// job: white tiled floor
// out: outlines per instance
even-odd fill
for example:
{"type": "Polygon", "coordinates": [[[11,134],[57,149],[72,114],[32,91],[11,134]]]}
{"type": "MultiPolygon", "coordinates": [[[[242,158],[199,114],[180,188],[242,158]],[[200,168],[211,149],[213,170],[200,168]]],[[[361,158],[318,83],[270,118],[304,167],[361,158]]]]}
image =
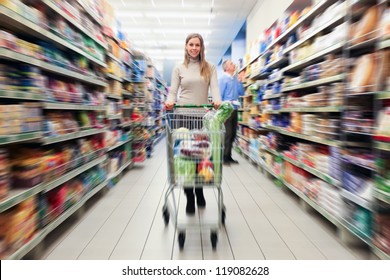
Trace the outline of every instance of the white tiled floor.
{"type": "Polygon", "coordinates": [[[370,259],[368,251],[363,248],[354,248],[343,245],[337,236],[334,226],[315,213],[309,213],[300,206],[297,197],[289,191],[277,186],[243,158],[236,155],[241,164],[224,167],[223,195],[226,208],[226,226],[219,230],[217,249],[213,251],[210,240],[210,232],[198,226],[200,221],[217,219],[216,193],[211,189],[205,189],[207,208],[198,212],[189,221],[182,209],[186,200],[181,198],[181,190],[176,193],[180,203],[179,220],[195,223],[197,227],[187,230],[184,250],[179,249],[175,227],[171,223],[166,227],[162,218],[162,209],[167,183],[167,171],[165,142],[161,141],[157,146],[152,158],[128,171],[118,184],[89,203],[80,219],[72,219],[66,222],[50,235],[45,244],[43,259],[97,259],[101,260],[114,259],[124,260],[153,259],[277,259],[370,259]]]}

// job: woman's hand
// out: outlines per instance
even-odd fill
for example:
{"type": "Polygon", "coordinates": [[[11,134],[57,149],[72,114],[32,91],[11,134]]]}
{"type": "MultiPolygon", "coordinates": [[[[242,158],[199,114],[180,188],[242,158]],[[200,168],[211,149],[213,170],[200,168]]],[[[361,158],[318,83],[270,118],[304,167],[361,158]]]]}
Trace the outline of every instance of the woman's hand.
{"type": "Polygon", "coordinates": [[[164,109],[168,111],[169,111],[173,110],[174,106],[174,103],[169,102],[165,102],[167,103],[164,103],[164,109]]]}
{"type": "Polygon", "coordinates": [[[217,109],[218,109],[221,104],[221,101],[215,101],[214,103],[213,101],[214,108],[217,109]]]}

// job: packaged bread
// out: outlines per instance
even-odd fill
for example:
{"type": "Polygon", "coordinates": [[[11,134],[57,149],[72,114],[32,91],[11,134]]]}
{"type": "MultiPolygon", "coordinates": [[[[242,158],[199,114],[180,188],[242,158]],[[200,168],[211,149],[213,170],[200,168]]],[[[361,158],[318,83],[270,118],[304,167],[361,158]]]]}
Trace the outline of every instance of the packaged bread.
{"type": "Polygon", "coordinates": [[[377,6],[374,6],[369,8],[360,21],[359,21],[353,26],[351,34],[352,34],[352,44],[357,44],[363,42],[367,40],[375,37],[375,32],[377,28],[379,19],[379,11],[377,6]]]}
{"type": "Polygon", "coordinates": [[[351,73],[351,78],[350,85],[352,91],[357,93],[366,91],[367,86],[372,85],[373,83],[375,70],[376,62],[374,54],[367,54],[358,58],[354,67],[351,73]]]}

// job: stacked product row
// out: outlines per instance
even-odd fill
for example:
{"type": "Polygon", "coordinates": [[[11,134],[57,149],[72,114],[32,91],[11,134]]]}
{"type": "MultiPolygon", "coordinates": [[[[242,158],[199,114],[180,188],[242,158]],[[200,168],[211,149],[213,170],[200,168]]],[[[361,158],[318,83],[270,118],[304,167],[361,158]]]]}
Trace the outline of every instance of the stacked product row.
{"type": "MultiPolygon", "coordinates": [[[[258,91],[254,94],[259,102],[260,115],[256,117],[260,124],[254,128],[248,121],[240,126],[249,139],[240,139],[239,144],[244,153],[270,173],[338,227],[368,244],[379,258],[388,259],[390,251],[390,236],[386,219],[389,213],[390,194],[388,185],[389,133],[389,76],[390,72],[389,29],[389,7],[387,2],[373,0],[352,2],[331,0],[311,3],[298,20],[290,15],[289,19],[279,20],[261,40],[260,54],[253,55],[241,71],[250,73],[245,84],[258,85],[258,91]],[[292,18],[295,24],[287,24],[292,18]]],[[[256,88],[249,85],[248,90],[256,88]]]]}
{"type": "Polygon", "coordinates": [[[115,24],[109,20],[112,13],[111,6],[107,0],[87,1],[58,1],[50,0],[30,1],[6,0],[0,7],[0,98],[0,148],[0,224],[2,229],[0,236],[0,258],[19,259],[24,257],[50,233],[94,195],[108,184],[115,184],[125,169],[135,161],[143,161],[146,157],[145,146],[138,147],[149,135],[144,132],[139,136],[137,127],[143,128],[147,109],[145,101],[148,91],[145,76],[147,61],[143,54],[133,54],[123,36],[106,36],[115,24]],[[141,142],[132,142],[135,137],[141,142]]]}

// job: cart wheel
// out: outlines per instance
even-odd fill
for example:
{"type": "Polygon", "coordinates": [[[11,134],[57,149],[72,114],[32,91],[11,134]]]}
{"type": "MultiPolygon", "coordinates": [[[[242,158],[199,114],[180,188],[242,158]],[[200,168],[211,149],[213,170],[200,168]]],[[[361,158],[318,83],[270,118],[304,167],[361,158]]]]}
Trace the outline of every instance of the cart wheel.
{"type": "Polygon", "coordinates": [[[210,235],[210,238],[213,250],[215,250],[217,245],[218,237],[217,232],[213,231],[212,231],[210,235]]]}
{"type": "Polygon", "coordinates": [[[179,232],[178,239],[179,244],[179,248],[182,250],[184,246],[185,240],[185,232],[179,232]]]}
{"type": "Polygon", "coordinates": [[[226,213],[225,209],[223,209],[221,215],[221,221],[223,225],[225,225],[226,213]]]}
{"type": "Polygon", "coordinates": [[[167,208],[163,208],[163,216],[165,225],[168,225],[170,217],[170,216],[169,212],[167,208]]]}

